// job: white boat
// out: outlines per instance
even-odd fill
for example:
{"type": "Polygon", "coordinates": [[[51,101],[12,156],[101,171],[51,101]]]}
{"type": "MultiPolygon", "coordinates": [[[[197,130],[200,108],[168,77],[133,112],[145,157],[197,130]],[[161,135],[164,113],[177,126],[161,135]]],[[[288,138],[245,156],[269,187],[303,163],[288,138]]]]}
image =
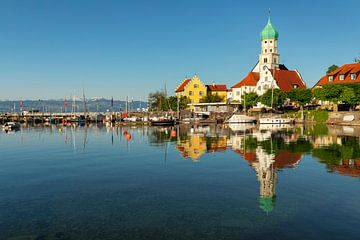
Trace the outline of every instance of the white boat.
{"type": "Polygon", "coordinates": [[[8,122],[3,125],[3,130],[6,131],[12,131],[16,130],[15,131],[20,129],[20,124],[18,123],[12,122],[8,122]]]}
{"type": "Polygon", "coordinates": [[[227,123],[253,123],[257,120],[256,119],[255,117],[248,116],[244,114],[235,114],[231,116],[226,122],[227,123]]]}
{"type": "Polygon", "coordinates": [[[294,119],[292,118],[286,118],[278,116],[271,116],[269,117],[263,117],[259,119],[259,123],[262,124],[290,124],[294,122],[294,119]]]}

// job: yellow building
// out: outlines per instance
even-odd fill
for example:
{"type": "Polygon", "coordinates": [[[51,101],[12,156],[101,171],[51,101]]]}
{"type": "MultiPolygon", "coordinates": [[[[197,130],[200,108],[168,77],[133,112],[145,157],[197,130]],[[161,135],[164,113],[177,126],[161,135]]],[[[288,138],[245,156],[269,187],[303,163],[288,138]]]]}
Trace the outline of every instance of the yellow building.
{"type": "Polygon", "coordinates": [[[227,96],[227,86],[225,85],[218,85],[214,83],[210,84],[212,85],[206,85],[207,89],[207,94],[210,94],[219,96],[223,98],[223,102],[226,102],[227,96]]]}
{"type": "Polygon", "coordinates": [[[175,92],[177,97],[180,98],[181,96],[185,96],[189,99],[191,104],[188,108],[193,109],[194,108],[193,104],[199,103],[201,98],[203,98],[207,93],[207,89],[205,84],[203,84],[199,77],[196,75],[191,78],[192,79],[187,79],[182,82],[176,89],[175,92]]]}

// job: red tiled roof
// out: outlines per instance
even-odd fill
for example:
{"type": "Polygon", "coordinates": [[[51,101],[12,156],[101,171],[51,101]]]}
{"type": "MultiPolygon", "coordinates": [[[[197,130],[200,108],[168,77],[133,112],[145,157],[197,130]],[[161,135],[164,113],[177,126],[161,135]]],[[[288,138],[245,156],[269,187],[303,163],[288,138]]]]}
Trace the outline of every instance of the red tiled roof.
{"type": "Polygon", "coordinates": [[[293,89],[296,84],[297,88],[306,88],[306,86],[304,82],[302,80],[299,74],[294,70],[273,70],[273,76],[277,83],[277,84],[282,91],[289,91],[293,89]]]}
{"type": "Polygon", "coordinates": [[[209,85],[206,85],[207,88],[211,91],[227,91],[227,89],[226,85],[220,85],[213,84],[209,85]]]}
{"type": "Polygon", "coordinates": [[[179,87],[174,91],[176,92],[180,92],[184,91],[185,86],[191,81],[191,79],[187,79],[183,81],[180,85],[181,86],[177,86],[179,87]]]}
{"type": "Polygon", "coordinates": [[[318,87],[327,84],[343,84],[356,83],[360,83],[360,63],[354,63],[352,64],[346,64],[337,69],[330,73],[324,76],[316,83],[314,87],[318,87]],[[356,78],[353,80],[351,80],[350,76],[352,73],[356,73],[356,78]],[[340,80],[339,76],[341,75],[345,75],[345,76],[344,80],[340,80]],[[330,82],[328,78],[329,76],[333,76],[333,80],[331,81],[330,82]]]}
{"type": "Polygon", "coordinates": [[[250,72],[245,78],[235,85],[230,88],[240,88],[242,86],[256,86],[257,83],[259,79],[260,78],[259,73],[255,72],[250,72]]]}

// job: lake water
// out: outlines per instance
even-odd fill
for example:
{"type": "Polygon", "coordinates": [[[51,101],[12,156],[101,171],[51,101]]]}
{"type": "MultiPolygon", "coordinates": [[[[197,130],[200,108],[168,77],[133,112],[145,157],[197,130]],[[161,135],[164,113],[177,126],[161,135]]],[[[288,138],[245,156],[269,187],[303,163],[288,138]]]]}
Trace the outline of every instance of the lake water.
{"type": "Polygon", "coordinates": [[[328,127],[323,125],[307,126],[256,127],[248,126],[195,126],[187,125],[170,128],[130,127],[116,127],[101,125],[88,126],[24,126],[21,131],[8,133],[0,132],[0,239],[24,240],[43,239],[103,239],[187,239],[358,239],[360,235],[360,149],[359,143],[360,129],[352,127],[328,127]]]}

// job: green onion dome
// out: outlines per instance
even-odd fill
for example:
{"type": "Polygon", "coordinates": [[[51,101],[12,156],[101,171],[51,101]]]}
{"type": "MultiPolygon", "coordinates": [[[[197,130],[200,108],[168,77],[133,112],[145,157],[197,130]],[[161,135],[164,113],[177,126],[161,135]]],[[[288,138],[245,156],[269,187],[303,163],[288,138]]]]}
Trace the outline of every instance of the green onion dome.
{"type": "Polygon", "coordinates": [[[261,41],[265,40],[266,39],[278,39],[279,35],[278,31],[274,28],[271,22],[270,17],[269,17],[267,25],[264,28],[261,33],[261,41]]]}

